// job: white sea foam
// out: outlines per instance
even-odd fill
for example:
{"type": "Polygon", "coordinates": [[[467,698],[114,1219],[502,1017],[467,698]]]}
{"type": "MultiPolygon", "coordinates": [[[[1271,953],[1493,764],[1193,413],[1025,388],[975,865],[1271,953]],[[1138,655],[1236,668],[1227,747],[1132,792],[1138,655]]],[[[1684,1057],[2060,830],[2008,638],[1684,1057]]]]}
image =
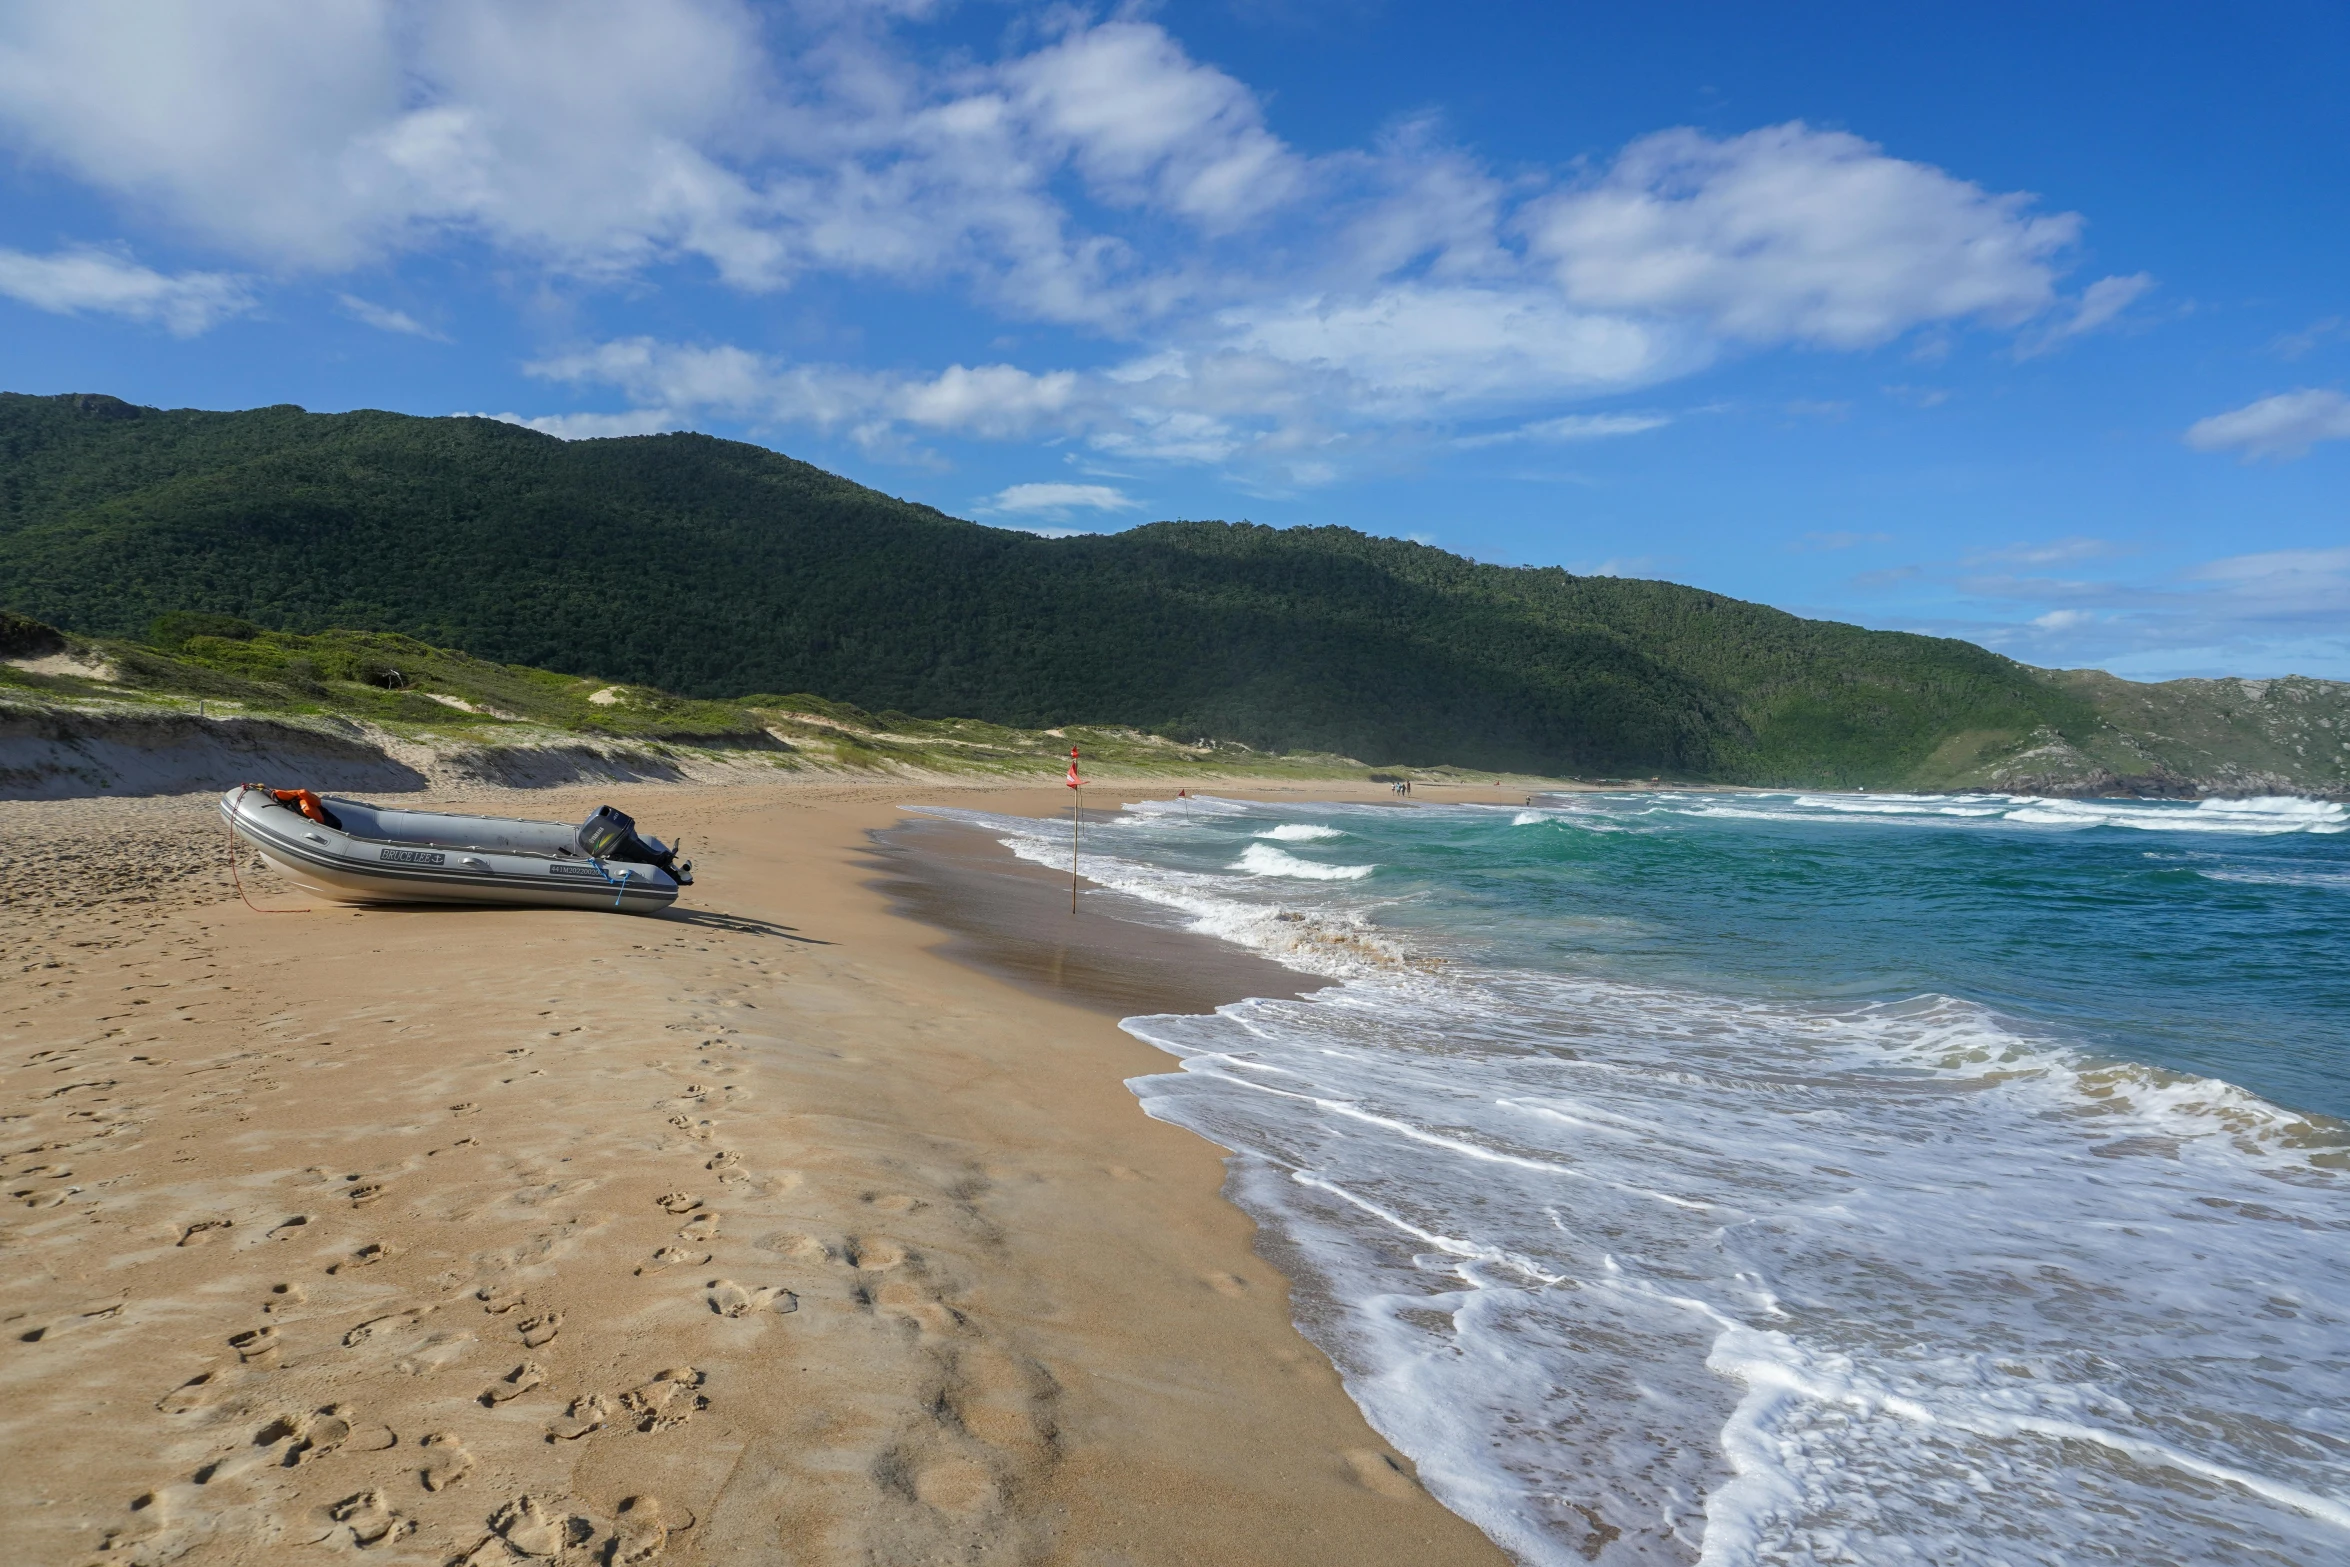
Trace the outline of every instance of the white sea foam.
{"type": "Polygon", "coordinates": [[[1339,839],[1348,835],[1342,830],[1324,825],[1307,823],[1282,823],[1254,835],[1258,838],[1279,842],[1309,842],[1339,839]]]}
{"type": "Polygon", "coordinates": [[[1246,802],[1229,800],[1214,796],[1193,794],[1185,798],[1169,800],[1152,800],[1126,803],[1122,808],[1125,813],[1140,818],[1168,821],[1244,817],[1252,814],[1252,807],[1246,802]]]}
{"type": "Polygon", "coordinates": [[[2279,885],[2309,887],[2350,892],[2350,871],[2270,869],[2261,870],[2237,869],[2216,870],[2197,868],[2197,873],[2209,880],[2254,885],[2279,885]]]}
{"type": "Polygon", "coordinates": [[[2350,822],[2342,803],[2289,797],[2264,797],[2238,800],[2207,799],[2188,807],[2102,800],[2035,800],[2006,812],[2005,819],[2019,823],[2075,827],[2109,826],[2151,831],[2230,833],[2237,834],[2338,833],[2350,822]]]}
{"type": "Polygon", "coordinates": [[[2225,1084],[2135,1067],[2095,1065],[1949,998],[1830,1011],[1502,972],[1358,981],[1309,1002],[1249,1002],[1211,1017],[1130,1019],[1128,1029],[1182,1057],[1185,1071],[1135,1084],[1148,1109],[1239,1151],[1238,1193],[1285,1242],[1309,1301],[1304,1322],[1340,1363],[1375,1426],[1413,1458],[1435,1492],[1528,1562],[2015,1562],[2113,1555],[2156,1560],[2186,1539],[2196,1560],[2316,1559],[2350,1547],[2337,1497],[2350,1479],[2347,1212],[2339,1178],[2310,1158],[2342,1138],[2225,1084]],[[2307,1368],[2292,1387],[2255,1371],[2264,1363],[2307,1368]],[[2071,1455],[2086,1442],[2109,1456],[2088,1466],[2071,1455]]]}
{"type": "Polygon", "coordinates": [[[1252,842],[1244,848],[1239,859],[1230,868],[1261,876],[1277,876],[1311,880],[1345,881],[1363,879],[1374,872],[1374,865],[1336,865],[1305,861],[1264,842],[1252,842]]]}
{"type": "Polygon", "coordinates": [[[2080,830],[2108,827],[2157,832],[2269,835],[2300,833],[2328,835],[2350,830],[2350,809],[2341,802],[2297,797],[2266,797],[2178,802],[2105,799],[2063,799],[1991,794],[1951,795],[1784,793],[1691,794],[1666,791],[1646,794],[1558,797],[1546,815],[1617,817],[1656,815],[1742,820],[1906,823],[1921,826],[2007,826],[2048,830],[2080,830]]]}
{"type": "MultiPolygon", "coordinates": [[[[1088,881],[1181,914],[1192,932],[1245,945],[1301,972],[1335,978],[1387,971],[1410,961],[1408,944],[1371,927],[1367,909],[1299,911],[1248,896],[1252,884],[1285,896],[1316,877],[1265,876],[1238,883],[1230,874],[1174,868],[1120,852],[1117,838],[1088,828],[1083,870],[1088,881]]],[[[1071,848],[1067,823],[943,807],[926,807],[916,813],[959,822],[989,832],[1020,858],[1058,870],[1067,868],[1071,848]]],[[[1125,809],[1149,833],[1183,826],[1181,817],[1146,808],[1170,802],[1142,802],[1125,809]]],[[[1373,867],[1338,867],[1337,883],[1359,882],[1373,867]]],[[[1247,816],[1251,809],[1236,802],[1209,800],[1198,803],[1228,807],[1223,817],[1247,816]]],[[[1251,843],[1244,847],[1277,853],[1269,844],[1251,843]]]]}
{"type": "MultiPolygon", "coordinates": [[[[1246,1001],[1209,1016],[1128,1019],[1183,1066],[1133,1084],[1148,1111],[1234,1149],[1232,1189],[1295,1284],[1301,1325],[1331,1353],[1368,1417],[1440,1497],[1527,1564],[1756,1563],[2316,1562],[2350,1554],[2350,1134],[2210,1078],[2088,1058],[2066,1043],[1953,997],[1836,1005],[1718,995],[1598,976],[1405,963],[1401,936],[1373,924],[1377,883],[1226,870],[1201,849],[1271,825],[1263,807],[1239,809],[1204,843],[1162,814],[1135,809],[1087,867],[1104,884],[1183,912],[1194,927],[1343,982],[1302,1001],[1246,1001]],[[1192,870],[1168,862],[1161,846],[1194,843],[1192,870]]],[[[1512,824],[1617,825],[1727,811],[1900,822],[1795,796],[1646,796],[1510,814],[1512,824]]],[[[1949,830],[2051,831],[2010,814],[2081,802],[1892,800],[1949,830]]],[[[2203,820],[2335,821],[2312,803],[2098,804],[2203,820]]],[[[1030,859],[1066,865],[1067,825],[947,812],[991,829],[1030,859]]],[[[1302,864],[1255,836],[1242,847],[1302,864]]]]}

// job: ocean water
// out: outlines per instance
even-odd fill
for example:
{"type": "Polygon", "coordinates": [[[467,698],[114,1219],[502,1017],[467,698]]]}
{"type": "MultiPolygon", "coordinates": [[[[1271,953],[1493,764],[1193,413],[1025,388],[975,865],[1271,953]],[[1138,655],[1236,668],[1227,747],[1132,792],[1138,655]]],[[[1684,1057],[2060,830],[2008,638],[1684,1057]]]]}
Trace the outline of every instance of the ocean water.
{"type": "MultiPolygon", "coordinates": [[[[1358,1404],[1440,1498],[1525,1563],[2309,1564],[2350,1560],[2350,1126],[2350,814],[2317,801],[2061,802],[2010,797],[1646,792],[1569,797],[1529,809],[1149,802],[1086,822],[1086,873],[1210,933],[1329,978],[1312,996],[1125,1022],[1175,1061],[1132,1085],[1147,1111],[1234,1149],[1231,1188],[1294,1281],[1301,1326],[1339,1365],[1358,1404]]],[[[945,810],[1044,864],[1067,865],[1068,825],[945,810]]]]}

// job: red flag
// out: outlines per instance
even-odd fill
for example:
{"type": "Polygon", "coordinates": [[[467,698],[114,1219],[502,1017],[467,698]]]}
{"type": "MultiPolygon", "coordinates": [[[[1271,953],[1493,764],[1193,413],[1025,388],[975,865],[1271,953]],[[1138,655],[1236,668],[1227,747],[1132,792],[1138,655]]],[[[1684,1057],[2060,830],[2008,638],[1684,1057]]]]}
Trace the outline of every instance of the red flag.
{"type": "Polygon", "coordinates": [[[1066,785],[1073,789],[1080,788],[1083,781],[1079,775],[1078,764],[1078,748],[1072,747],[1070,754],[1071,759],[1066,776],[1066,785]]]}

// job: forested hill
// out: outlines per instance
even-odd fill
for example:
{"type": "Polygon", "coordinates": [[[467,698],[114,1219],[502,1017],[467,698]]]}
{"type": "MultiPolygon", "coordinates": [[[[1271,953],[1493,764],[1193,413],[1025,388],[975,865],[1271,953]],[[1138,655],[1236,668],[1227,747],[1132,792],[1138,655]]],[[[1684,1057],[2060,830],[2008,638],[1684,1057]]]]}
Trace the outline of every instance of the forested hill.
{"type": "Polygon", "coordinates": [[[483,418],[147,409],[103,396],[0,396],[0,605],[90,634],[135,635],[166,611],[210,611],[299,632],[337,626],[400,632],[500,661],[597,674],[706,697],[803,690],[871,709],[1022,725],[1109,724],[1390,761],[1805,784],[1934,783],[2054,734],[2086,743],[2098,725],[2093,699],[1972,644],[1817,621],[1671,584],[1482,565],[1435,549],[1343,530],[1170,521],[1114,535],[1053,540],[953,519],[756,446],[690,434],[569,442],[483,418]]]}

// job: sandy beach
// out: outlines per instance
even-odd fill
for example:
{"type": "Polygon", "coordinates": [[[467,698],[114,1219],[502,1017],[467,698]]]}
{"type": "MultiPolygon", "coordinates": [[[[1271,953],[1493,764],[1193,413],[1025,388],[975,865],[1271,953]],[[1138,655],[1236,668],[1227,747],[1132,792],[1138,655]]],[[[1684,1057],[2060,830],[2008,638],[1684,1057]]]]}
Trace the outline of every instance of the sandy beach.
{"type": "MultiPolygon", "coordinates": [[[[453,809],[571,819],[607,799],[688,848],[701,883],[666,917],[417,909],[258,914],[234,898],[209,797],[2,803],[0,1109],[9,1209],[1,1234],[0,1489],[10,1563],[271,1562],[357,1549],[382,1562],[1490,1563],[1504,1559],[1480,1534],[1428,1498],[1291,1324],[1284,1281],[1252,1251],[1252,1225],[1222,1199],[1220,1150],[1143,1115],[1123,1082],[1171,1063],[1113,1025],[1123,1011],[1203,1008],[1281,982],[1287,971],[1134,926],[1068,943],[1040,913],[1067,889],[986,865],[986,848],[872,839],[924,798],[1041,814],[1066,808],[1066,791],[807,784],[479,794],[453,809]]],[[[272,876],[247,876],[265,910],[305,903],[272,876]]],[[[1278,794],[1386,798],[1385,789],[1286,784],[1278,794]]]]}

